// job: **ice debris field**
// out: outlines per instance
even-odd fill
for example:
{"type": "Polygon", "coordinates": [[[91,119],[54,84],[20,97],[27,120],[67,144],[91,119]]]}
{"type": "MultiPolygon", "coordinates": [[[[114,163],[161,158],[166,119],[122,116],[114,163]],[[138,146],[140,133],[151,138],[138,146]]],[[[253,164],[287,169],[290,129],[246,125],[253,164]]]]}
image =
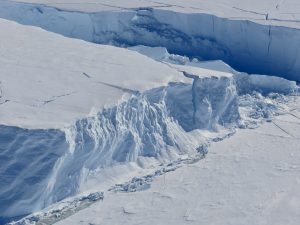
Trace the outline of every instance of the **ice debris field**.
{"type": "Polygon", "coordinates": [[[0,224],[166,224],[172,222],[177,224],[233,224],[299,224],[300,198],[296,191],[300,183],[300,104],[298,83],[300,79],[300,28],[299,3],[293,0],[279,1],[263,0],[255,4],[251,1],[199,0],[184,2],[176,0],[150,1],[95,0],[91,2],[80,0],[64,1],[30,0],[16,1],[0,0],[0,224]]]}

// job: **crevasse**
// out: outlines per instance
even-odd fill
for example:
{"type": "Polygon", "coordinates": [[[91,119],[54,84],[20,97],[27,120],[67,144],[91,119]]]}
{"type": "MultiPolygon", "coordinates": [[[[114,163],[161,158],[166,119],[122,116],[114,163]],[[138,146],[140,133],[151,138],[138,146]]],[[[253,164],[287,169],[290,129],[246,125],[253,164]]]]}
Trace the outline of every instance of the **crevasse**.
{"type": "Polygon", "coordinates": [[[298,29],[276,26],[261,25],[245,20],[232,20],[205,14],[187,14],[165,10],[148,8],[90,13],[66,11],[36,4],[29,4],[0,1],[0,17],[16,21],[23,24],[38,26],[44,29],[69,37],[81,39],[86,41],[124,46],[144,45],[149,46],[162,46],[167,48],[169,52],[192,57],[198,57],[207,60],[221,59],[237,70],[249,73],[274,75],[293,80],[299,81],[300,61],[299,52],[300,33],[298,29]]]}

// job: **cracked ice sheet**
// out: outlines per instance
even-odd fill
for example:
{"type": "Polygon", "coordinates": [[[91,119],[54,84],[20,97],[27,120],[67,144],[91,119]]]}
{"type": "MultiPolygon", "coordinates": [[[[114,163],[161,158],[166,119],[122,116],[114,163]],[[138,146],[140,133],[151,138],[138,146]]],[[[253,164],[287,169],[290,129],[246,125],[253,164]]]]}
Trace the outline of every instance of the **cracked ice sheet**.
{"type": "Polygon", "coordinates": [[[299,135],[300,131],[299,118],[297,123],[283,122],[282,121],[295,121],[295,117],[287,113],[273,120],[290,133],[297,134],[297,137],[289,137],[282,130],[270,123],[263,124],[260,128],[252,130],[239,130],[233,137],[211,145],[210,152],[205,159],[194,164],[184,166],[176,171],[168,173],[163,176],[155,178],[150,189],[141,192],[131,193],[108,193],[103,201],[95,204],[62,221],[58,222],[57,225],[75,224],[125,224],[134,224],[145,225],[156,224],[160,225],[171,224],[210,224],[219,225],[228,224],[237,225],[241,224],[248,225],[256,224],[291,225],[299,225],[300,215],[300,196],[299,192],[300,184],[300,158],[299,135]]]}
{"type": "Polygon", "coordinates": [[[92,111],[98,112],[104,107],[112,106],[123,100],[125,95],[131,95],[129,91],[142,91],[161,86],[166,86],[170,81],[189,83],[193,80],[186,78],[179,72],[138,53],[120,48],[93,44],[78,40],[71,39],[36,28],[27,26],[23,26],[16,23],[0,19],[0,81],[1,95],[0,116],[0,124],[32,128],[60,128],[74,121],[79,118],[87,116],[92,111]]]}
{"type": "Polygon", "coordinates": [[[96,12],[101,11],[130,9],[134,8],[147,7],[164,9],[178,12],[189,13],[205,13],[215,15],[224,18],[248,20],[263,24],[284,26],[296,28],[300,28],[299,22],[300,20],[300,2],[297,0],[242,0],[244,1],[236,0],[191,0],[187,1],[177,0],[102,0],[93,0],[89,1],[83,0],[64,0],[60,1],[42,0],[13,0],[19,2],[33,3],[42,4],[66,10],[75,11],[96,12]]]}

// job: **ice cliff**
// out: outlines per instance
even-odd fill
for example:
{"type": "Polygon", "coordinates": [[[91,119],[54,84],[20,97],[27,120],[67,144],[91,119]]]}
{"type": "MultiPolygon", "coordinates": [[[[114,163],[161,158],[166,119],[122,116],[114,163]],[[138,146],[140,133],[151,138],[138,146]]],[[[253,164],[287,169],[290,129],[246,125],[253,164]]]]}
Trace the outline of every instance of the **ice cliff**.
{"type": "MultiPolygon", "coordinates": [[[[51,130],[31,130],[6,126],[1,126],[1,155],[1,188],[0,192],[2,216],[13,216],[25,214],[43,208],[48,205],[78,192],[83,181],[88,180],[89,172],[124,163],[135,162],[143,166],[143,158],[152,158],[161,163],[173,160],[185,154],[197,154],[197,149],[203,142],[203,138],[190,131],[199,130],[215,131],[226,128],[240,127],[243,122],[248,122],[241,120],[240,110],[244,101],[243,97],[253,93],[253,90],[242,90],[243,86],[250,87],[249,82],[232,77],[228,77],[194,78],[193,84],[177,83],[171,83],[166,87],[156,88],[133,96],[127,101],[110,108],[105,109],[93,116],[78,121],[73,125],[62,130],[49,129],[51,130]],[[239,95],[238,90],[244,93],[239,95]],[[22,174],[27,174],[24,178],[22,174]]],[[[254,117],[263,119],[271,116],[270,112],[276,112],[277,106],[271,103],[265,103],[265,108],[260,109],[265,113],[254,117]]],[[[288,94],[296,90],[293,82],[287,82],[288,94]]],[[[255,97],[250,100],[253,105],[246,102],[247,107],[255,107],[255,97]]]]}

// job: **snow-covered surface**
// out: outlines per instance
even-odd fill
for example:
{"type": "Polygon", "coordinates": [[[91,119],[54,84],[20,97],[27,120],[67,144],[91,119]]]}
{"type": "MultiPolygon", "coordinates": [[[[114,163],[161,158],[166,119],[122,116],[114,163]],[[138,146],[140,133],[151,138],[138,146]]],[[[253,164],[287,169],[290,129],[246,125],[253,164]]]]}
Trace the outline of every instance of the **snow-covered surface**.
{"type": "Polygon", "coordinates": [[[0,88],[1,92],[0,121],[1,125],[7,125],[31,128],[61,128],[76,121],[76,119],[85,117],[91,113],[96,113],[105,107],[112,106],[125,99],[126,94],[130,96],[135,93],[162,86],[167,86],[169,82],[192,82],[180,73],[166,66],[137,53],[125,49],[93,44],[77,40],[68,39],[33,27],[26,27],[1,19],[0,24],[0,50],[1,54],[0,63],[0,88]]]}
{"type": "Polygon", "coordinates": [[[256,130],[240,130],[232,137],[212,145],[205,159],[193,164],[186,165],[176,170],[154,179],[149,189],[132,193],[107,193],[103,202],[99,202],[56,224],[58,225],[77,224],[139,224],[144,225],[157,224],[161,225],[170,224],[212,224],[217,225],[230,224],[237,225],[241,224],[248,225],[256,224],[291,225],[299,225],[300,217],[300,197],[299,193],[300,183],[300,163],[300,148],[299,144],[300,136],[300,114],[298,101],[296,105],[297,109],[277,118],[272,122],[266,123],[256,130]]]}
{"type": "Polygon", "coordinates": [[[71,11],[93,12],[97,12],[105,10],[109,11],[114,10],[121,10],[135,8],[147,8],[147,7],[170,10],[175,12],[192,13],[203,13],[210,14],[225,18],[234,19],[240,19],[253,21],[264,24],[273,25],[287,26],[296,28],[300,28],[299,22],[300,20],[299,10],[300,4],[298,0],[261,0],[257,1],[249,0],[213,0],[215,1],[207,0],[191,0],[187,1],[173,0],[160,0],[156,1],[146,0],[94,0],[90,1],[82,0],[66,0],[62,1],[42,0],[10,0],[10,1],[42,4],[71,11]]]}
{"type": "Polygon", "coordinates": [[[75,224],[84,219],[86,223],[117,224],[122,222],[144,224],[165,224],[171,221],[180,224],[187,222],[197,224],[204,221],[213,224],[242,224],[246,223],[269,224],[269,219],[279,212],[281,217],[273,223],[295,224],[299,219],[299,197],[296,193],[299,155],[299,88],[295,81],[300,81],[299,75],[300,67],[299,48],[300,34],[298,16],[299,3],[291,0],[281,1],[264,0],[255,5],[253,1],[189,1],[165,0],[161,2],[153,1],[111,1],[95,0],[91,2],[80,0],[47,1],[43,0],[25,0],[21,2],[2,0],[0,6],[0,44],[0,223],[29,213],[37,212],[16,224],[23,224],[27,221],[49,224],[83,210],[62,223],[75,224]],[[96,200],[101,200],[104,191],[104,202],[92,204],[96,200]],[[207,159],[191,165],[207,154],[207,159]],[[111,44],[119,47],[114,47],[100,44],[111,44]],[[132,194],[126,192],[145,191],[132,194]],[[254,73],[278,76],[258,75],[254,73]],[[95,212],[101,216],[94,217],[95,212]]]}
{"type": "Polygon", "coordinates": [[[284,80],[283,78],[244,74],[237,72],[221,61],[202,62],[198,60],[168,53],[165,48],[154,48],[139,46],[128,49],[99,45],[68,38],[36,28],[1,20],[0,26],[6,31],[1,33],[1,49],[4,55],[1,59],[1,128],[1,157],[2,163],[0,175],[4,177],[0,191],[2,202],[0,206],[1,212],[0,216],[7,217],[17,216],[39,210],[65,198],[83,192],[92,192],[105,190],[115,182],[134,176],[138,172],[143,173],[154,170],[160,164],[186,157],[194,157],[213,140],[222,140],[224,135],[231,135],[236,127],[255,128],[262,120],[270,119],[284,109],[292,96],[283,96],[299,92],[296,82],[284,80]]]}

